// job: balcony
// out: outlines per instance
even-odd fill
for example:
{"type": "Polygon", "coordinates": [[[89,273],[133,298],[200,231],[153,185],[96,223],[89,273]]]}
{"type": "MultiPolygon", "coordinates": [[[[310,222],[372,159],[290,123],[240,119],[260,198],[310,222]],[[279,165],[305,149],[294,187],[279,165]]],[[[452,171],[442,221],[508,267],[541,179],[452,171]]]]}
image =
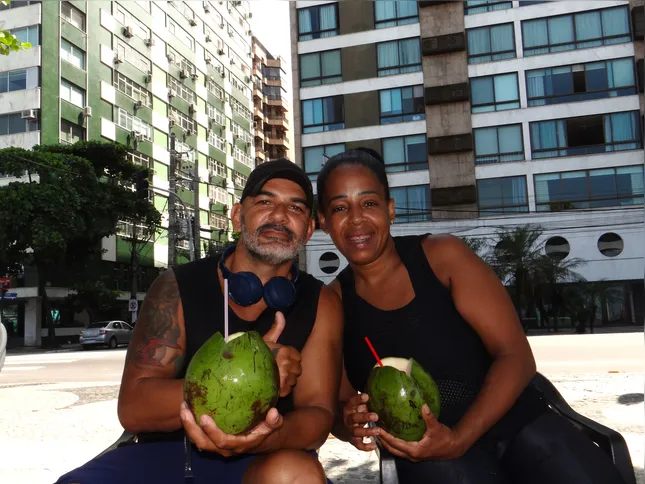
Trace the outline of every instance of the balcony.
{"type": "Polygon", "coordinates": [[[285,96],[279,96],[269,95],[271,96],[266,96],[266,100],[265,103],[270,106],[273,106],[280,107],[285,110],[288,110],[289,106],[289,104],[285,96]]]}
{"type": "Polygon", "coordinates": [[[258,138],[263,141],[265,140],[265,135],[262,130],[258,129],[257,128],[254,132],[256,138],[258,138]]]}
{"type": "Polygon", "coordinates": [[[263,162],[267,160],[266,154],[263,150],[257,147],[256,146],[255,151],[256,162],[263,162]]]}
{"type": "Polygon", "coordinates": [[[284,116],[267,116],[265,120],[265,124],[282,127],[286,130],[288,129],[289,125],[288,119],[284,116]]]}
{"type": "Polygon", "coordinates": [[[268,86],[282,87],[282,80],[280,76],[266,76],[263,78],[263,82],[268,86]]]}
{"type": "Polygon", "coordinates": [[[271,137],[267,136],[266,142],[270,145],[280,146],[285,148],[286,149],[290,149],[290,145],[288,139],[284,137],[271,137]]]}

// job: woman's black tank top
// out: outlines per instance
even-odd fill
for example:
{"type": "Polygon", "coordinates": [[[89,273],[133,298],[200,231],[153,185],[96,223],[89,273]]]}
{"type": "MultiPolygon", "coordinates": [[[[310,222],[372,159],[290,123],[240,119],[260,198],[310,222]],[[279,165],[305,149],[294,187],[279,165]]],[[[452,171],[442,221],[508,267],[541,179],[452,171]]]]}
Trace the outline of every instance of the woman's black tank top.
{"type": "MultiPolygon", "coordinates": [[[[224,335],[224,298],[218,275],[219,257],[209,257],[175,267],[174,269],[182,304],[185,325],[186,341],[186,350],[184,364],[177,378],[184,378],[187,367],[197,350],[214,334],[219,331],[224,335]]],[[[285,317],[285,327],[278,340],[279,344],[293,347],[301,352],[315,324],[319,297],[323,283],[307,273],[301,271],[295,284],[297,295],[295,304],[283,313],[285,317]]],[[[262,312],[256,321],[246,321],[240,318],[229,307],[229,334],[254,330],[263,335],[268,332],[274,321],[275,311],[268,308],[262,312]]],[[[147,433],[139,436],[139,441],[150,441],[183,439],[183,430],[171,433],[147,433]]],[[[276,406],[282,416],[293,410],[293,397],[290,395],[280,398],[276,406]]]]}
{"type": "MultiPolygon", "coordinates": [[[[478,395],[493,359],[477,334],[456,309],[449,289],[436,277],[429,264],[422,245],[425,235],[394,237],[395,247],[407,270],[415,293],[414,299],[404,307],[392,310],[380,310],[369,304],[356,293],[353,272],[349,266],[339,274],[345,317],[344,350],[344,362],[349,381],[356,390],[364,391],[369,374],[376,362],[364,339],[367,336],[381,359],[388,357],[414,358],[430,373],[437,383],[441,396],[440,422],[451,427],[459,421],[478,395]]],[[[521,395],[512,408],[482,440],[495,446],[498,441],[514,435],[521,427],[542,413],[547,408],[538,392],[529,386],[521,395]]]]}

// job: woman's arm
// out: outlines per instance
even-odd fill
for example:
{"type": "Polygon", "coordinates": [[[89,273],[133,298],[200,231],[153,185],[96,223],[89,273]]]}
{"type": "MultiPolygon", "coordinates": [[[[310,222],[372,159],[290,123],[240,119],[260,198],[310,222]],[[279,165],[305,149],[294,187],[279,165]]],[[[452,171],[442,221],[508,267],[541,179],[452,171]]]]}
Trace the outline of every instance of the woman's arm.
{"type": "Polygon", "coordinates": [[[435,236],[424,239],[424,249],[429,262],[439,278],[450,290],[457,310],[478,334],[493,359],[492,363],[479,394],[467,412],[453,429],[457,438],[457,443],[464,451],[470,447],[487,431],[506,414],[536,373],[536,364],[529,344],[508,293],[494,272],[458,238],[451,236],[435,236]]]}

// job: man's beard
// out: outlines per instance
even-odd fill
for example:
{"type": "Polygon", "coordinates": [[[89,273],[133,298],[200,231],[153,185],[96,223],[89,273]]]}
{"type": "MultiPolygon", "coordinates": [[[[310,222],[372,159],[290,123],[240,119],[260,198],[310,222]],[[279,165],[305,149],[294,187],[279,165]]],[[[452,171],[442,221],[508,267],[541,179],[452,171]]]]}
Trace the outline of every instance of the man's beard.
{"type": "Polygon", "coordinates": [[[286,262],[295,260],[300,250],[304,244],[304,236],[299,239],[294,232],[289,229],[284,225],[271,223],[262,225],[254,231],[248,231],[245,222],[243,214],[241,220],[241,239],[250,255],[255,258],[270,265],[281,265],[286,262]],[[269,230],[281,232],[287,235],[288,239],[275,239],[278,243],[273,244],[261,243],[258,238],[264,230],[269,230]]]}

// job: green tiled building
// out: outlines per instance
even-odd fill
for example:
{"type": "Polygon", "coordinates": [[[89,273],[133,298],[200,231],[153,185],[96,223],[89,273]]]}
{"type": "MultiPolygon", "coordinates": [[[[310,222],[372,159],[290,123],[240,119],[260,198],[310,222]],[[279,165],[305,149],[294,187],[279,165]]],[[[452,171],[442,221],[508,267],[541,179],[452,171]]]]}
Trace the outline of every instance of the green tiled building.
{"type": "MultiPolygon", "coordinates": [[[[190,217],[195,202],[193,176],[196,170],[199,182],[199,215],[202,245],[228,240],[232,231],[227,211],[239,198],[242,186],[256,162],[253,153],[253,127],[251,75],[252,51],[249,3],[239,1],[22,1],[12,0],[11,5],[0,10],[4,28],[33,44],[32,48],[0,59],[0,147],[15,146],[30,148],[35,144],[99,139],[116,141],[134,147],[133,160],[152,169],[153,203],[164,215],[161,229],[153,234],[138,233],[138,237],[148,241],[141,251],[142,276],[139,291],[144,291],[158,269],[168,265],[168,195],[171,158],[171,133],[175,133],[175,151],[181,154],[176,164],[177,194],[188,205],[190,217]]],[[[119,234],[104,241],[104,262],[113,266],[116,287],[128,293],[132,226],[124,223],[119,227],[119,234]]],[[[28,283],[19,289],[17,312],[22,314],[19,331],[27,344],[37,344],[41,333],[35,300],[28,283]]],[[[180,236],[178,243],[179,263],[188,255],[188,241],[180,236]]],[[[67,291],[52,281],[49,292],[53,299],[67,291]]],[[[180,228],[186,214],[179,203],[175,205],[180,228]]],[[[5,176],[0,183],[12,181],[5,176]]]]}

